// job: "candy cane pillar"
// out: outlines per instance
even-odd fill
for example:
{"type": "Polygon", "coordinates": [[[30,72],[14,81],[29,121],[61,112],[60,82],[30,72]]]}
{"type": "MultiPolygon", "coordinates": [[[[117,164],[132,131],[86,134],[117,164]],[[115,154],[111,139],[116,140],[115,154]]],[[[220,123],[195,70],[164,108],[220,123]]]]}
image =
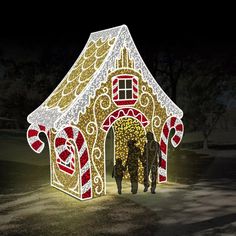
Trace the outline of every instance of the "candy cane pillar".
{"type": "Polygon", "coordinates": [[[177,147],[181,141],[182,137],[183,137],[184,127],[182,121],[178,118],[174,116],[172,116],[167,119],[163,127],[161,134],[160,144],[161,154],[160,162],[158,170],[158,182],[161,183],[166,182],[167,180],[167,163],[168,145],[168,141],[171,128],[172,129],[176,130],[171,140],[172,145],[175,147],[177,147]]]}
{"type": "Polygon", "coordinates": [[[73,126],[68,126],[63,129],[56,134],[54,146],[55,146],[55,150],[57,157],[57,164],[60,170],[64,172],[69,175],[73,175],[75,170],[75,166],[74,166],[76,158],[75,157],[75,153],[77,153],[79,165],[80,191],[81,195],[80,199],[83,200],[88,199],[92,197],[92,190],[91,171],[91,167],[90,162],[87,145],[85,140],[82,134],[78,128],[73,126]]]}

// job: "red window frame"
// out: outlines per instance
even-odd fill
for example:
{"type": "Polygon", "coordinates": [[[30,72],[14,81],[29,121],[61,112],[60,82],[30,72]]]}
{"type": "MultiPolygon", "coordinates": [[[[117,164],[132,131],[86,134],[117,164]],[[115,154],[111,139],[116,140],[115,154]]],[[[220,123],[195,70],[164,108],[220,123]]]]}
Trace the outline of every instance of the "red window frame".
{"type": "Polygon", "coordinates": [[[113,77],[112,81],[113,95],[113,100],[118,106],[129,105],[134,105],[136,102],[138,98],[138,78],[132,75],[128,75],[125,74],[121,75],[120,75],[113,77]],[[120,91],[124,91],[125,98],[121,98],[119,97],[120,91]],[[124,80],[124,88],[120,88],[120,80],[124,80]],[[131,88],[127,88],[127,80],[131,80],[131,88]],[[132,95],[132,98],[126,98],[128,94],[127,91],[131,91],[132,95]]]}

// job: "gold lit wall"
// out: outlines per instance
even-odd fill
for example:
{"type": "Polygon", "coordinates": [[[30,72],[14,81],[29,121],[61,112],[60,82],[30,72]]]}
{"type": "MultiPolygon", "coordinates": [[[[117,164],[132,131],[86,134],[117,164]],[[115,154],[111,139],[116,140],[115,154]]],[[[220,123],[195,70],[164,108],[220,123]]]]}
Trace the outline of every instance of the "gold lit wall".
{"type": "MultiPolygon", "coordinates": [[[[137,144],[143,152],[143,147],[146,140],[142,136],[148,131],[153,132],[155,138],[158,142],[160,138],[161,129],[167,117],[165,107],[161,107],[154,94],[151,87],[142,78],[142,71],[138,71],[133,68],[118,68],[113,71],[108,72],[108,77],[106,82],[101,84],[101,87],[96,92],[95,97],[90,99],[90,104],[86,109],[85,113],[79,115],[78,123],[72,124],[78,127],[84,136],[87,143],[91,165],[92,175],[92,187],[93,197],[101,196],[105,194],[105,172],[105,141],[107,132],[102,129],[102,125],[107,116],[119,108],[112,100],[112,77],[119,74],[128,74],[135,75],[138,79],[138,85],[139,95],[136,104],[131,107],[136,109],[143,113],[148,119],[149,123],[144,129],[136,119],[130,118],[123,118],[113,123],[115,135],[115,154],[116,158],[121,157],[123,161],[123,165],[127,154],[127,143],[128,139],[135,139],[139,142],[137,144]]],[[[57,176],[52,178],[52,184],[57,187],[68,192],[73,195],[78,194],[70,189],[76,189],[79,179],[79,173],[74,177],[70,177],[64,173],[60,174],[56,164],[55,152],[53,148],[51,150],[51,164],[55,170],[51,169],[52,173],[57,173],[57,176]],[[58,185],[55,181],[56,177],[58,179],[58,185]]],[[[142,184],[143,180],[142,167],[140,162],[139,180],[142,184]]],[[[129,178],[128,173],[125,173],[125,179],[129,178]]],[[[54,142],[52,134],[52,144],[54,142]]]]}
{"type": "MultiPolygon", "coordinates": [[[[137,141],[135,145],[141,149],[141,153],[143,153],[143,149],[146,141],[145,136],[145,130],[142,126],[139,121],[133,118],[122,118],[120,119],[114,123],[114,133],[115,141],[114,139],[115,147],[115,157],[116,159],[120,158],[121,159],[124,167],[128,156],[128,149],[127,144],[128,140],[135,140],[137,141]]],[[[143,183],[143,168],[141,163],[139,159],[139,168],[138,173],[139,171],[138,179],[140,183],[143,183]]],[[[124,179],[129,179],[128,169],[124,174],[124,179]]]]}

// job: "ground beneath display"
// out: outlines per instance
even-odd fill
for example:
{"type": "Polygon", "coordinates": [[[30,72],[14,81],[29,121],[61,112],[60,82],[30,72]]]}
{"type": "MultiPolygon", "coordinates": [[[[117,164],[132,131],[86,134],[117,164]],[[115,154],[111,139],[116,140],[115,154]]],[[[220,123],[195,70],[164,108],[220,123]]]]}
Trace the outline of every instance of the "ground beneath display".
{"type": "Polygon", "coordinates": [[[2,151],[0,155],[0,235],[111,235],[188,235],[235,235],[236,229],[236,172],[235,168],[236,160],[234,153],[226,151],[212,153],[212,158],[207,155],[197,155],[195,152],[184,150],[173,153],[168,162],[169,183],[156,186],[158,192],[154,195],[149,192],[143,193],[143,186],[139,185],[138,195],[131,195],[130,190],[130,184],[127,180],[123,182],[123,194],[118,196],[115,182],[108,173],[107,195],[96,199],[85,201],[80,201],[54,188],[49,186],[49,163],[47,149],[40,157],[31,152],[24,138],[14,137],[8,138],[0,137],[0,147],[2,151]]]}
{"type": "Polygon", "coordinates": [[[219,182],[203,182],[193,185],[186,185],[170,183],[165,185],[158,186],[157,190],[157,194],[153,195],[149,192],[143,194],[141,184],[139,187],[139,191],[137,195],[131,195],[129,182],[124,182],[123,195],[116,195],[116,187],[114,182],[108,182],[107,190],[108,194],[103,197],[88,201],[79,201],[47,185],[33,191],[22,193],[1,195],[0,218],[0,231],[2,235],[62,235],[66,234],[77,235],[188,235],[233,235],[236,230],[236,208],[235,183],[231,183],[226,180],[222,185],[222,180],[219,182]]]}

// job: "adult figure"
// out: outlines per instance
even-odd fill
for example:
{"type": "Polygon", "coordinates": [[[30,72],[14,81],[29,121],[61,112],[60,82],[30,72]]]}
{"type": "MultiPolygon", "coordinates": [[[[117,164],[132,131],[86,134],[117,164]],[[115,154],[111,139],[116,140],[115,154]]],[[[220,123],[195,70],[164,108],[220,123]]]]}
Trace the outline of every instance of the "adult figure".
{"type": "Polygon", "coordinates": [[[155,194],[156,185],[157,175],[158,165],[158,161],[160,161],[161,156],[161,152],[159,143],[154,140],[154,136],[153,133],[149,132],[147,132],[146,138],[147,136],[147,141],[144,147],[144,152],[142,156],[142,162],[144,169],[144,192],[147,192],[150,185],[149,184],[149,175],[151,171],[151,193],[155,194]]]}
{"type": "Polygon", "coordinates": [[[125,165],[126,169],[128,166],[128,170],[130,177],[131,186],[131,190],[132,194],[136,194],[138,189],[138,161],[141,157],[141,149],[136,146],[135,145],[136,141],[134,140],[129,140],[127,144],[128,144],[128,157],[125,165]]]}

